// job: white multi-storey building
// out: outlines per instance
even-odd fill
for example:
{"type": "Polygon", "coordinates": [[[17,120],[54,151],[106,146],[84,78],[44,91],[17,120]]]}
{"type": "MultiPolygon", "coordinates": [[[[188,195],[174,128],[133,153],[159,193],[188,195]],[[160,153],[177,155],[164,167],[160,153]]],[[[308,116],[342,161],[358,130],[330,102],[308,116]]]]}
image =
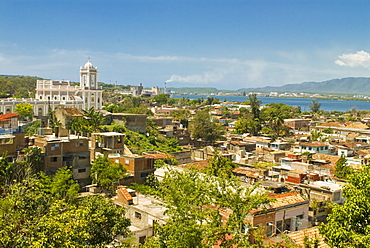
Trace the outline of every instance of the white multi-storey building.
{"type": "Polygon", "coordinates": [[[34,116],[46,116],[50,110],[52,111],[59,107],[74,107],[81,110],[86,110],[93,107],[96,111],[102,109],[102,94],[103,90],[98,85],[98,72],[97,67],[93,67],[92,63],[89,60],[84,66],[80,68],[80,86],[74,86],[70,85],[70,81],[42,80],[37,80],[35,99],[6,99],[0,100],[0,112],[4,113],[11,113],[15,111],[15,106],[20,103],[27,102],[34,106],[34,116]]]}

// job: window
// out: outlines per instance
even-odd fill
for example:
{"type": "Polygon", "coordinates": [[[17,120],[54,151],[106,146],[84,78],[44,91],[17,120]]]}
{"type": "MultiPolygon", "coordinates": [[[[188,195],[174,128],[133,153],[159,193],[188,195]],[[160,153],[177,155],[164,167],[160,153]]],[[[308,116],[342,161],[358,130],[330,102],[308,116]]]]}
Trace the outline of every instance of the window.
{"type": "Polygon", "coordinates": [[[86,168],[79,168],[78,171],[78,173],[82,173],[86,172],[86,168]]]}
{"type": "Polygon", "coordinates": [[[142,236],[140,237],[139,238],[139,242],[140,244],[144,244],[145,242],[146,236],[142,236]]]}
{"type": "Polygon", "coordinates": [[[276,228],[277,226],[276,231],[276,233],[279,234],[281,233],[281,230],[283,230],[283,221],[277,221],[276,228]]]}
{"type": "Polygon", "coordinates": [[[149,175],[148,174],[146,171],[145,173],[141,173],[141,178],[145,178],[149,175]]]}
{"type": "Polygon", "coordinates": [[[335,192],[333,194],[333,201],[339,201],[340,200],[341,192],[339,191],[335,192]]]}
{"type": "Polygon", "coordinates": [[[84,144],[85,143],[81,140],[77,140],[79,141],[76,141],[76,146],[79,147],[83,146],[84,144]]]}
{"type": "Polygon", "coordinates": [[[298,231],[300,226],[302,225],[303,215],[298,215],[297,217],[296,215],[295,224],[294,222],[295,231],[298,231]]]}
{"type": "Polygon", "coordinates": [[[283,224],[284,226],[284,230],[281,231],[291,231],[291,218],[287,218],[289,219],[285,219],[283,224]]]}
{"type": "Polygon", "coordinates": [[[142,219],[142,217],[141,213],[135,211],[135,218],[140,219],[142,219]]]}
{"type": "Polygon", "coordinates": [[[268,237],[272,236],[273,232],[273,224],[272,222],[268,222],[267,224],[266,222],[266,236],[268,237]]]}
{"type": "Polygon", "coordinates": [[[320,208],[319,208],[318,212],[321,213],[325,212],[326,210],[326,208],[324,207],[320,208]]]}
{"type": "Polygon", "coordinates": [[[87,159],[87,156],[85,155],[81,155],[77,157],[79,158],[77,159],[82,160],[87,159]]]}
{"type": "Polygon", "coordinates": [[[59,148],[59,144],[55,144],[51,145],[51,150],[58,150],[59,148]]]}
{"type": "Polygon", "coordinates": [[[58,162],[58,157],[51,157],[51,162],[58,162]]]}
{"type": "Polygon", "coordinates": [[[122,143],[122,138],[121,137],[117,137],[116,142],[117,143],[122,143]]]}
{"type": "Polygon", "coordinates": [[[127,158],[125,161],[125,164],[129,164],[129,160],[127,158]]]}

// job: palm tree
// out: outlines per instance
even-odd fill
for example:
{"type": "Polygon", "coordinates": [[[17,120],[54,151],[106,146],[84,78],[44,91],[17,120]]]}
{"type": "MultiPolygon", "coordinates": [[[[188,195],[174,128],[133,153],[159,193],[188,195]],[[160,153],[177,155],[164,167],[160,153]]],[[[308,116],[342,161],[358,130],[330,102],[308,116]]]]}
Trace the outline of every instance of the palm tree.
{"type": "Polygon", "coordinates": [[[83,110],[84,114],[84,115],[86,118],[89,126],[93,133],[94,132],[100,130],[100,126],[101,126],[105,119],[105,117],[99,112],[95,111],[95,110],[93,107],[87,110],[83,110]]]}
{"type": "Polygon", "coordinates": [[[279,109],[275,109],[275,110],[270,112],[270,114],[267,118],[271,126],[271,127],[274,131],[277,136],[280,136],[281,131],[283,123],[284,123],[284,118],[280,110],[279,109]]]}
{"type": "Polygon", "coordinates": [[[79,118],[75,118],[71,120],[72,121],[68,123],[67,128],[76,135],[84,135],[82,134],[86,133],[86,129],[88,124],[86,120],[84,119],[79,118]]]}

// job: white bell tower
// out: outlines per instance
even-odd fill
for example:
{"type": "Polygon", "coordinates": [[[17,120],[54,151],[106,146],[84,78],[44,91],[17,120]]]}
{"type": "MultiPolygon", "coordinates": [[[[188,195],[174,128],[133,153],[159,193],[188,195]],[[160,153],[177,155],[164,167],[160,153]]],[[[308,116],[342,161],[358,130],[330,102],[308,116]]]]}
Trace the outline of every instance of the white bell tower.
{"type": "Polygon", "coordinates": [[[80,88],[83,89],[98,89],[97,85],[98,79],[98,73],[97,66],[95,69],[89,59],[85,66],[80,68],[80,88]]]}
{"type": "Polygon", "coordinates": [[[97,110],[102,108],[102,94],[103,90],[100,89],[98,85],[98,72],[97,67],[93,67],[93,66],[89,59],[87,63],[83,66],[85,67],[80,67],[80,87],[79,94],[83,100],[83,109],[86,110],[91,108],[92,107],[97,110]]]}

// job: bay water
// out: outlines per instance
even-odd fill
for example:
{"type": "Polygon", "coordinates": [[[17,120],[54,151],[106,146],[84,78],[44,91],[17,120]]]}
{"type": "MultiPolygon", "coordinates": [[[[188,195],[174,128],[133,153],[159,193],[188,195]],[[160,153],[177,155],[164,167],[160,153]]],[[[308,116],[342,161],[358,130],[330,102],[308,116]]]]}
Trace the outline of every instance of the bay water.
{"type": "MultiPolygon", "coordinates": [[[[321,104],[320,109],[327,111],[341,111],[343,112],[351,110],[352,108],[356,108],[358,110],[370,110],[370,101],[364,101],[342,100],[319,99],[297,98],[290,98],[268,97],[257,97],[257,99],[262,101],[262,105],[273,103],[283,103],[290,106],[299,106],[301,109],[301,111],[310,111],[309,105],[312,105],[312,100],[316,100],[321,104]]],[[[224,100],[228,101],[241,102],[248,101],[248,96],[224,96],[212,95],[209,97],[214,97],[219,99],[220,101],[224,101],[224,100]]],[[[206,99],[209,95],[171,95],[171,97],[176,98],[183,98],[196,99],[201,98],[206,99]]]]}

